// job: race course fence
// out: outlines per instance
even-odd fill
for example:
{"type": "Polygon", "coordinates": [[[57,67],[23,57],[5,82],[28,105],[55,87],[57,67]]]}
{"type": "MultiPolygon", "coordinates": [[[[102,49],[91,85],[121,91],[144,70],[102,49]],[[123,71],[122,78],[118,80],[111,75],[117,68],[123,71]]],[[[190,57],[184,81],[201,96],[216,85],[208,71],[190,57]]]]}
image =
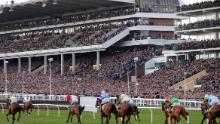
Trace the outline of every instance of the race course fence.
{"type": "MultiPolygon", "coordinates": [[[[22,101],[23,100],[23,96],[30,96],[32,101],[66,101],[66,95],[46,95],[26,94],[13,94],[14,95],[12,96],[16,96],[18,100],[22,101]]],[[[155,99],[137,98],[132,98],[133,101],[135,105],[137,105],[139,107],[151,107],[155,108],[161,107],[161,102],[165,101],[163,100],[165,99],[155,99]]],[[[197,109],[201,107],[201,105],[202,101],[194,100],[180,100],[181,105],[182,105],[189,109],[193,109],[193,108],[197,109]]],[[[86,107],[91,107],[89,108],[95,107],[96,97],[90,96],[81,96],[81,102],[80,104],[84,105],[86,107]]],[[[0,94],[0,100],[2,100],[6,98],[12,94],[0,94]]],[[[116,97],[112,97],[110,98],[112,103],[116,103],[116,97]]],[[[90,108],[89,110],[91,110],[90,108]]],[[[94,111],[93,109],[92,111],[94,111]]]]}

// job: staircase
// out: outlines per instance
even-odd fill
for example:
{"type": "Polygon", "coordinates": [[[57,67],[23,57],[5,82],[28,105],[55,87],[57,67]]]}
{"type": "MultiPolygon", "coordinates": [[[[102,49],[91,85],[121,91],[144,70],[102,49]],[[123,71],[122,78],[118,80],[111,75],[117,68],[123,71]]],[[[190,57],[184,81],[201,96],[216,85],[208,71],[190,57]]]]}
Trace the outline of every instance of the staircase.
{"type": "Polygon", "coordinates": [[[33,75],[35,73],[37,73],[44,69],[44,65],[42,65],[33,71],[32,70],[33,75]]]}
{"type": "Polygon", "coordinates": [[[205,71],[207,70],[204,70],[200,72],[182,81],[168,88],[171,90],[171,89],[175,90],[179,90],[184,89],[187,91],[189,90],[194,91],[194,89],[195,81],[203,77],[208,75],[209,74],[205,71]]]}
{"type": "MultiPolygon", "coordinates": [[[[120,40],[125,37],[129,34],[129,29],[128,28],[124,30],[120,32],[120,33],[108,40],[104,43],[102,44],[104,48],[107,48],[111,46],[120,40]]],[[[112,33],[114,32],[109,32],[112,33]]],[[[109,35],[111,34],[106,34],[109,35]]]]}
{"type": "Polygon", "coordinates": [[[65,46],[65,47],[69,47],[74,45],[74,40],[78,38],[81,34],[82,33],[77,33],[71,37],[67,40],[66,39],[65,46]]]}
{"type": "Polygon", "coordinates": [[[158,70],[156,67],[156,63],[161,63],[166,61],[166,57],[162,56],[156,56],[146,62],[145,63],[145,75],[151,74],[152,73],[157,70],[158,70]]]}

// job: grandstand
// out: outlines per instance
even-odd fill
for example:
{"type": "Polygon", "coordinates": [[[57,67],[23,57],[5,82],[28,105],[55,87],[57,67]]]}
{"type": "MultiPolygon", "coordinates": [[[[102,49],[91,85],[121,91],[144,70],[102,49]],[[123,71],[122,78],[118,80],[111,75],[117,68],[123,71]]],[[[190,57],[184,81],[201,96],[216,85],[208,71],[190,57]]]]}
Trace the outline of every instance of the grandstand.
{"type": "MultiPolygon", "coordinates": [[[[110,95],[110,102],[115,104],[119,94],[127,92],[131,96],[134,104],[141,108],[141,120],[140,124],[150,122],[153,124],[161,123],[164,112],[154,109],[161,109],[161,104],[164,100],[164,96],[172,95],[180,99],[180,105],[185,107],[190,110],[190,123],[200,123],[199,112],[204,94],[212,94],[220,97],[219,77],[220,73],[220,21],[219,16],[220,4],[219,0],[215,0],[180,6],[182,0],[66,0],[30,0],[26,2],[14,4],[13,0],[10,4],[0,6],[0,102],[1,112],[0,116],[5,116],[5,100],[7,96],[17,96],[19,105],[22,105],[21,101],[26,94],[31,97],[35,110],[32,116],[23,117],[28,119],[20,121],[25,124],[32,122],[38,123],[40,122],[51,123],[54,118],[57,119],[54,123],[63,123],[65,116],[66,110],[69,106],[66,96],[70,94],[75,95],[79,94],[81,97],[80,105],[86,106],[84,111],[97,112],[96,104],[97,98],[102,90],[107,90],[110,95]],[[49,110],[52,110],[51,115],[49,110]]],[[[100,118],[91,121],[86,112],[83,118],[84,122],[91,123],[96,123],[100,118]]],[[[6,120],[0,119],[0,123],[6,123],[6,120]]],[[[133,119],[131,122],[135,123],[133,119]]]]}
{"type": "Polygon", "coordinates": [[[174,25],[175,20],[184,18],[175,14],[176,6],[180,3],[177,1],[173,2],[167,1],[162,2],[141,0],[136,1],[106,0],[96,0],[92,1],[84,0],[75,0],[74,2],[70,0],[56,1],[51,0],[45,1],[39,0],[32,3],[30,2],[19,4],[3,6],[0,16],[1,20],[0,25],[0,33],[1,45],[0,49],[1,67],[1,92],[41,94],[73,94],[77,92],[83,94],[97,96],[102,89],[110,89],[112,97],[120,94],[123,90],[127,90],[126,76],[128,71],[134,76],[134,69],[137,64],[138,71],[137,73],[139,78],[144,75],[144,63],[148,60],[157,55],[161,55],[162,51],[161,45],[173,43],[182,41],[176,39],[174,25]],[[134,61],[135,56],[139,58],[137,62],[134,61]]]}
{"type": "MultiPolygon", "coordinates": [[[[34,2],[28,2],[20,4],[13,4],[1,7],[0,19],[0,58],[1,62],[0,67],[0,92],[5,93],[19,93],[61,95],[78,93],[90,96],[98,96],[102,89],[109,89],[112,96],[117,96],[123,91],[129,91],[133,97],[154,98],[170,94],[175,95],[180,98],[200,99],[204,93],[209,92],[214,89],[207,84],[213,83],[216,92],[218,89],[216,75],[219,75],[219,45],[219,6],[217,6],[218,1],[211,2],[209,6],[205,6],[202,8],[192,8],[198,4],[179,7],[179,0],[165,0],[161,1],[155,0],[132,0],[128,1],[122,0],[55,0],[37,0],[34,2]],[[204,70],[213,77],[207,78],[212,81],[205,84],[206,76],[194,76],[204,70]],[[173,88],[188,78],[193,79],[193,85],[187,85],[189,84],[186,80],[182,86],[178,85],[178,94],[173,88]],[[175,24],[179,24],[176,32],[175,24]]],[[[219,95],[219,91],[214,93],[219,95]]]]}
{"type": "Polygon", "coordinates": [[[218,86],[219,80],[215,78],[219,73],[219,63],[218,65],[220,52],[219,43],[219,38],[220,34],[219,29],[220,29],[219,24],[219,0],[215,0],[213,1],[206,1],[198,3],[188,5],[184,5],[178,8],[177,15],[187,17],[187,18],[178,23],[177,31],[176,31],[181,39],[186,40],[186,42],[176,44],[166,45],[163,54],[169,58],[166,59],[173,61],[180,61],[179,59],[187,60],[188,63],[184,62],[184,66],[180,66],[180,64],[175,69],[184,67],[179,78],[181,77],[182,79],[175,78],[179,84],[172,84],[176,82],[167,82],[173,85],[168,89],[172,89],[186,91],[179,94],[181,96],[185,93],[185,97],[192,98],[196,98],[198,99],[203,97],[206,93],[212,94],[216,94],[214,95],[220,96],[218,86]]]}

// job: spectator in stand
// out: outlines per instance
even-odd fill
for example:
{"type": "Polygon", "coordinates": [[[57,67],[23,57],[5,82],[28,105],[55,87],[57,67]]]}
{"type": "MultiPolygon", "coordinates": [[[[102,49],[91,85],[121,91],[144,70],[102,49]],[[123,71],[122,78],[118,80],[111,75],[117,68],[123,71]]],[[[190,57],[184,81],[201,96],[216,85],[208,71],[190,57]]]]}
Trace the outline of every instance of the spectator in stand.
{"type": "Polygon", "coordinates": [[[202,40],[204,41],[199,41],[185,42],[176,44],[166,45],[165,45],[164,49],[167,50],[185,50],[196,49],[200,49],[213,48],[220,47],[220,40],[202,40]]]}

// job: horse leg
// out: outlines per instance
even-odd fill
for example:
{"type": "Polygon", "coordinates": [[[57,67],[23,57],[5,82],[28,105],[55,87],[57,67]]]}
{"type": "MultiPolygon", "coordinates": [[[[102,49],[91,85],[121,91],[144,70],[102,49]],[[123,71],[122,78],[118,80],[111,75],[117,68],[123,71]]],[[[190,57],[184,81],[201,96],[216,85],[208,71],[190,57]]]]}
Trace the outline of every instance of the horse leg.
{"type": "Polygon", "coordinates": [[[165,117],[165,122],[163,123],[168,124],[168,119],[169,118],[165,117]]]}
{"type": "Polygon", "coordinates": [[[31,105],[29,114],[31,114],[32,110],[32,106],[31,105]]]}
{"type": "Polygon", "coordinates": [[[170,117],[170,124],[174,124],[172,122],[172,117],[170,117]]]}
{"type": "Polygon", "coordinates": [[[71,114],[71,121],[72,123],[73,115],[73,114],[71,114]]]}
{"type": "Polygon", "coordinates": [[[21,111],[19,111],[19,115],[17,119],[18,122],[20,118],[21,111]]]}
{"type": "Polygon", "coordinates": [[[122,118],[122,124],[125,124],[125,115],[123,115],[122,118]]]}
{"type": "Polygon", "coordinates": [[[205,122],[206,116],[203,116],[203,118],[201,122],[201,124],[203,124],[204,120],[205,122]]]}
{"type": "Polygon", "coordinates": [[[66,123],[70,122],[69,121],[70,115],[71,113],[69,109],[69,112],[68,117],[66,123]]]}
{"type": "Polygon", "coordinates": [[[116,124],[118,124],[118,117],[115,113],[115,116],[116,124]]]}
{"type": "Polygon", "coordinates": [[[130,115],[127,116],[126,124],[128,124],[130,121],[130,115]]]}
{"type": "Polygon", "coordinates": [[[7,120],[9,123],[9,117],[8,119],[9,113],[9,111],[6,115],[7,120]]]}
{"type": "Polygon", "coordinates": [[[77,115],[78,123],[79,124],[81,124],[80,115],[77,115]]]}
{"type": "Polygon", "coordinates": [[[103,124],[103,116],[101,116],[101,124],[103,124]]]}
{"type": "Polygon", "coordinates": [[[109,114],[106,118],[106,124],[109,124],[110,115],[109,117],[109,114]]]}
{"type": "Polygon", "coordinates": [[[14,124],[15,118],[15,114],[13,114],[12,119],[12,124],[14,124]]]}

